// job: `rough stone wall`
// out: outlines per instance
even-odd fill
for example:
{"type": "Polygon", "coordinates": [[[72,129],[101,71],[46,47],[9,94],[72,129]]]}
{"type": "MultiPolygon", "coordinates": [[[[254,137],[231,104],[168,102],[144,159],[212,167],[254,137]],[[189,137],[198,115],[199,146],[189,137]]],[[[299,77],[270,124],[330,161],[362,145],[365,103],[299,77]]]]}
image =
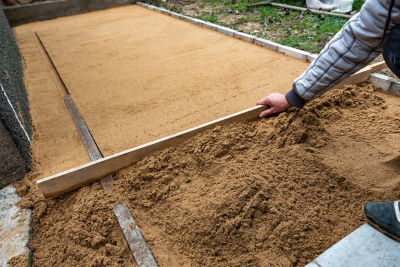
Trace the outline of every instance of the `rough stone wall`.
{"type": "Polygon", "coordinates": [[[15,145],[9,133],[0,121],[0,188],[8,184],[25,176],[26,172],[26,164],[21,156],[19,151],[15,145]]]}
{"type": "Polygon", "coordinates": [[[40,21],[52,19],[63,16],[73,15],[91,11],[109,8],[116,6],[127,5],[136,3],[139,0],[54,0],[48,1],[38,1],[33,3],[21,5],[9,6],[4,8],[4,11],[12,27],[36,21],[40,21]]]}
{"type": "MultiPolygon", "coordinates": [[[[32,129],[29,114],[29,103],[23,80],[23,71],[21,57],[13,32],[0,6],[0,121],[9,134],[15,146],[19,151],[20,155],[11,155],[6,160],[16,159],[16,162],[10,164],[16,163],[21,155],[24,160],[26,169],[31,169],[30,138],[32,134],[32,129]]],[[[2,151],[0,161],[5,161],[5,157],[6,151],[2,151]]],[[[9,142],[3,133],[3,138],[0,142],[9,142]]],[[[7,144],[10,148],[13,144],[7,144]]],[[[1,181],[2,176],[0,176],[0,185],[1,181]]]]}

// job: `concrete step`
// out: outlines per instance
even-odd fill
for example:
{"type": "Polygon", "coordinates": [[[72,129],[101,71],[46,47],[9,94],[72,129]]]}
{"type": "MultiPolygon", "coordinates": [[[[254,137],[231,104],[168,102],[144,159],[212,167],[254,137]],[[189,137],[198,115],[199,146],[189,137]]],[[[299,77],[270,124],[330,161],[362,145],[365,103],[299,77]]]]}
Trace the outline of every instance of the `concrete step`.
{"type": "Polygon", "coordinates": [[[31,210],[19,208],[16,204],[21,198],[15,193],[15,188],[11,185],[0,190],[0,267],[10,266],[9,261],[13,258],[13,266],[31,266],[31,253],[28,246],[31,236],[32,223],[31,210]]]}
{"type": "Polygon", "coordinates": [[[364,267],[383,267],[400,266],[400,243],[392,239],[381,233],[370,225],[367,223],[357,229],[349,235],[334,245],[305,267],[339,267],[350,266],[355,267],[359,266],[364,267]]]}

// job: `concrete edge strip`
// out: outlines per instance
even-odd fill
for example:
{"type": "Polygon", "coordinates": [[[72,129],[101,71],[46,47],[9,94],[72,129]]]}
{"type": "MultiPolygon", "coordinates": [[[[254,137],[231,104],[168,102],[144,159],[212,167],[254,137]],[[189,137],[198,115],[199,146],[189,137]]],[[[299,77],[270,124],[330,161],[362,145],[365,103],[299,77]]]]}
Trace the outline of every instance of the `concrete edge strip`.
{"type": "Polygon", "coordinates": [[[218,32],[238,39],[261,46],[265,48],[285,54],[288,56],[311,62],[319,56],[317,55],[294,48],[276,43],[265,39],[259,38],[250,34],[245,33],[241,32],[222,26],[208,22],[198,19],[189,17],[169,10],[140,2],[135,3],[142,7],[167,15],[177,18],[208,29],[213,30],[218,32]]]}
{"type": "Polygon", "coordinates": [[[27,139],[28,139],[29,142],[31,142],[31,140],[23,125],[19,119],[18,115],[15,110],[10,100],[1,83],[0,84],[1,88],[8,102],[8,103],[10,106],[16,118],[19,123],[20,126],[25,134],[27,139]]]}
{"type": "Polygon", "coordinates": [[[393,78],[377,73],[372,73],[369,78],[369,81],[377,88],[379,88],[385,91],[392,91],[396,93],[396,94],[400,96],[400,79],[393,78]]]}

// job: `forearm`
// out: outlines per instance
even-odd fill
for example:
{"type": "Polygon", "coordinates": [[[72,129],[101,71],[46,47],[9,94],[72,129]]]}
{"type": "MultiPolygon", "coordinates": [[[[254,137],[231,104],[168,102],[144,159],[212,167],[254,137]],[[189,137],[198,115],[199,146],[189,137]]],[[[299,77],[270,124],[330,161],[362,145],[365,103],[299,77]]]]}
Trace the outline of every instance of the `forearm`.
{"type": "MultiPolygon", "coordinates": [[[[388,12],[389,1],[385,0],[367,0],[359,14],[358,14],[346,23],[343,27],[321,52],[318,58],[314,60],[303,74],[294,81],[292,90],[286,94],[286,98],[291,105],[301,108],[306,102],[319,96],[343,80],[367,65],[381,53],[381,43],[384,26],[388,12]]],[[[388,30],[400,21],[400,0],[396,2],[392,15],[392,23],[388,30]]]]}

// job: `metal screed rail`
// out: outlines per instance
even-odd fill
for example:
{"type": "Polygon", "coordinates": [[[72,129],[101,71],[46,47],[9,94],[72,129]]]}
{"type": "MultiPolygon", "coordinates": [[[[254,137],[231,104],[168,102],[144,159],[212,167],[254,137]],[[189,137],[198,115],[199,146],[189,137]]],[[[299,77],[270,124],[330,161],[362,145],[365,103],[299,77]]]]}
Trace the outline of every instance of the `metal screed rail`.
{"type": "MultiPolygon", "coordinates": [[[[113,210],[131,251],[139,267],[155,267],[157,266],[156,262],[147,245],[130,211],[126,204],[122,203],[117,204],[113,203],[113,210]]],[[[47,63],[53,75],[52,75],[56,82],[61,94],[74,122],[92,162],[102,159],[103,157],[73,100],[52,61],[38,35],[35,32],[34,36],[47,63]]],[[[113,180],[112,176],[107,176],[100,180],[104,190],[112,190],[112,186],[113,180]]]]}

